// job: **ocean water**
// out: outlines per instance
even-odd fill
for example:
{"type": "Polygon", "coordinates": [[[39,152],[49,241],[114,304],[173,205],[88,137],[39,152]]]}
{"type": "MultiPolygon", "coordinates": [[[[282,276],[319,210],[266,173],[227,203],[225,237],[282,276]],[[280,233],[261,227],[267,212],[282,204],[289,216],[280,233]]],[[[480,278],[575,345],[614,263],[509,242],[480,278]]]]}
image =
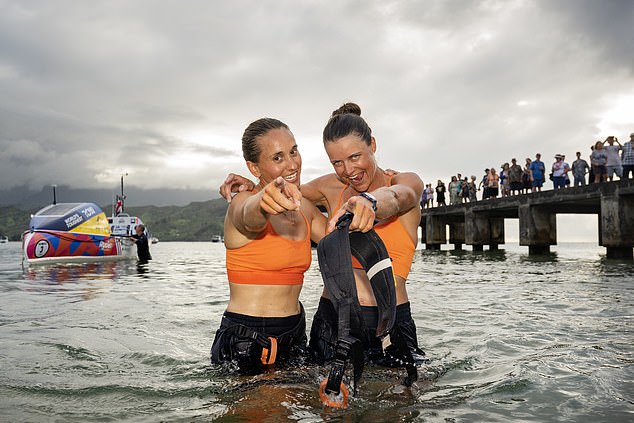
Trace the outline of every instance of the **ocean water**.
{"type": "MultiPolygon", "coordinates": [[[[510,243],[497,251],[416,251],[408,288],[420,344],[432,361],[419,371],[420,380],[410,389],[399,384],[405,372],[368,365],[359,396],[345,410],[326,409],[320,403],[317,386],[328,370],[315,366],[276,370],[254,377],[230,375],[209,364],[209,348],[229,296],[224,271],[224,246],[220,243],[160,243],[151,246],[154,260],[144,267],[130,261],[80,265],[22,266],[19,243],[0,244],[0,421],[13,422],[180,422],[203,421],[240,422],[321,422],[625,422],[634,421],[634,262],[606,260],[604,250],[592,243],[558,245],[550,256],[530,257],[525,248],[510,243]]],[[[301,295],[310,326],[322,286],[315,256],[301,295]]]]}

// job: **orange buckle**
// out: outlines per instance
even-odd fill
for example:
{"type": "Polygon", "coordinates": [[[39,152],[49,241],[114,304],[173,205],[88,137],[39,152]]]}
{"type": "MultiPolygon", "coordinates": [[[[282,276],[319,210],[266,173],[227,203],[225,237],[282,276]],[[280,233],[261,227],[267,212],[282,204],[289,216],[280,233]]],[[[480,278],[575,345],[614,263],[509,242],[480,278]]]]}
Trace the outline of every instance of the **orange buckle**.
{"type": "Polygon", "coordinates": [[[329,378],[324,378],[320,385],[319,390],[320,399],[325,406],[336,408],[348,408],[348,402],[349,392],[346,386],[342,382],[340,385],[340,392],[338,395],[328,394],[325,393],[325,388],[329,378]]]}
{"type": "Polygon", "coordinates": [[[267,337],[270,341],[271,347],[270,345],[270,350],[267,348],[263,348],[262,351],[261,360],[262,364],[266,365],[270,365],[275,363],[277,352],[277,339],[272,337],[267,337]]]}

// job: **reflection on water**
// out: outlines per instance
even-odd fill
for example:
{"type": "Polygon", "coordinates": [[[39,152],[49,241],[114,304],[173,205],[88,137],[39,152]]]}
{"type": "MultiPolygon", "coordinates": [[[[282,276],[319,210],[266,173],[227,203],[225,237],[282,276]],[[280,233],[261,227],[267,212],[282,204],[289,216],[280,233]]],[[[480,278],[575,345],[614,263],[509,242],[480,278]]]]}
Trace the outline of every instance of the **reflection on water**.
{"type": "Polygon", "coordinates": [[[558,254],[556,251],[552,251],[546,254],[534,255],[525,255],[520,258],[520,263],[553,263],[558,261],[558,254]]]}
{"type": "Polygon", "coordinates": [[[138,262],[136,266],[137,274],[142,277],[144,278],[148,278],[150,276],[145,274],[149,273],[148,272],[149,268],[149,263],[147,262],[138,262]]]}
{"type": "Polygon", "coordinates": [[[62,283],[71,281],[90,280],[114,280],[116,276],[117,263],[108,260],[108,262],[92,263],[75,263],[53,264],[42,264],[27,266],[24,267],[25,275],[26,279],[46,283],[62,283]]]}
{"type": "MultiPolygon", "coordinates": [[[[228,299],[222,243],[164,243],[152,245],[153,260],[145,265],[131,261],[22,267],[18,242],[0,249],[0,392],[0,413],[6,421],[263,421],[386,421],[478,422],[485,421],[629,421],[634,411],[634,335],[632,331],[634,264],[607,259],[602,249],[588,244],[555,246],[549,256],[529,257],[525,247],[507,245],[496,251],[417,251],[407,287],[420,343],[432,362],[419,370],[420,380],[410,389],[400,385],[405,371],[367,365],[358,397],[351,400],[349,410],[323,409],[318,398],[318,386],[328,369],[314,365],[275,370],[256,376],[235,376],[209,364],[209,349],[228,299]]],[[[301,296],[309,327],[323,286],[314,256],[301,296]]]]}

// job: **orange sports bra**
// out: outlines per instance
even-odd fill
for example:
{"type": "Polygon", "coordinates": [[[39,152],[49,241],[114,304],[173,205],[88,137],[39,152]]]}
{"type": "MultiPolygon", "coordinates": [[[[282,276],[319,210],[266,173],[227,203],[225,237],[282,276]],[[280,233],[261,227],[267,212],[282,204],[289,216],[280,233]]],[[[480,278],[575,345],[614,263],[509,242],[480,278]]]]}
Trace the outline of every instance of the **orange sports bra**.
{"type": "MultiPolygon", "coordinates": [[[[374,227],[374,229],[384,243],[392,262],[394,274],[406,280],[410,271],[416,245],[401,222],[397,215],[374,227]]],[[[338,210],[341,206],[344,191],[349,187],[347,185],[341,192],[337,206],[335,210],[338,210]]],[[[352,256],[353,268],[363,268],[356,259],[352,256]]],[[[388,186],[391,186],[391,175],[388,179],[388,186]]]]}
{"type": "Polygon", "coordinates": [[[307,234],[305,239],[297,241],[286,239],[275,232],[269,220],[263,231],[254,240],[239,248],[226,250],[226,266],[229,282],[240,284],[275,285],[298,285],[303,283],[304,273],[310,266],[312,256],[310,238],[310,227],[305,215],[301,214],[307,227],[307,234]]]}

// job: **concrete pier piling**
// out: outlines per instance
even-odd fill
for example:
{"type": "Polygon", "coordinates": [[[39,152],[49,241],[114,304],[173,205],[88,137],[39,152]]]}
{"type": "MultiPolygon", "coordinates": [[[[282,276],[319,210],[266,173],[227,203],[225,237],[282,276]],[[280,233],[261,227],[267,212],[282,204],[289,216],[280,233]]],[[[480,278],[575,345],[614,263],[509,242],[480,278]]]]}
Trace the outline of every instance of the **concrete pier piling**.
{"type": "Polygon", "coordinates": [[[505,242],[504,218],[519,218],[519,245],[528,247],[529,255],[549,254],[551,245],[557,245],[556,215],[561,213],[570,214],[596,214],[598,219],[599,245],[606,248],[608,258],[625,259],[634,259],[634,180],[629,179],[617,181],[513,196],[447,206],[423,209],[421,218],[422,240],[427,249],[438,250],[442,244],[447,244],[447,227],[449,231],[449,243],[454,245],[455,249],[460,250],[464,244],[470,245],[474,251],[483,251],[485,244],[493,251],[505,242]]]}
{"type": "Polygon", "coordinates": [[[624,259],[633,259],[634,235],[634,196],[619,195],[618,189],[613,193],[601,197],[601,208],[599,220],[599,245],[607,248],[607,258],[624,259]]]}
{"type": "Polygon", "coordinates": [[[529,254],[546,254],[550,252],[550,245],[557,245],[556,228],[556,214],[552,212],[545,206],[532,206],[529,204],[523,204],[519,206],[519,245],[529,247],[529,254]]]}

